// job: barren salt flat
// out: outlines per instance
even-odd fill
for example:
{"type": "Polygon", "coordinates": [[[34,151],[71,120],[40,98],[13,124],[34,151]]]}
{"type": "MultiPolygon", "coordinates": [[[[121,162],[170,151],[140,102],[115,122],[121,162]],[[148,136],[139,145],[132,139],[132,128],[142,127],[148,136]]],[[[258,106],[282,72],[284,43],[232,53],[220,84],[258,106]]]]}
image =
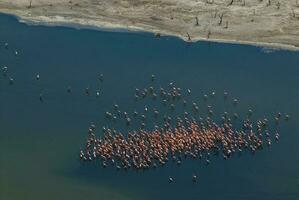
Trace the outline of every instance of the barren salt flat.
{"type": "Polygon", "coordinates": [[[188,41],[206,40],[237,43],[242,43],[299,50],[299,0],[202,0],[116,0],[112,1],[104,0],[31,0],[9,0],[0,0],[0,12],[13,14],[18,16],[25,21],[30,22],[57,24],[73,23],[104,28],[123,28],[131,30],[138,30],[176,36],[188,41]]]}

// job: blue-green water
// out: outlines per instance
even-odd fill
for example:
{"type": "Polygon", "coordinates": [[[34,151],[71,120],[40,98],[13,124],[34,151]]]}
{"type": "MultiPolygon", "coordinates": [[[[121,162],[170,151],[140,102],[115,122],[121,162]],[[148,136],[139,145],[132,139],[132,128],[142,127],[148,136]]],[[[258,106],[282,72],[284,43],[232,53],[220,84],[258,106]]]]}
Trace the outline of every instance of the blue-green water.
{"type": "Polygon", "coordinates": [[[298,154],[299,138],[299,52],[277,51],[266,53],[259,47],[201,42],[189,44],[173,37],[163,37],[157,41],[152,34],[106,32],[90,30],[81,30],[59,27],[29,26],[20,23],[12,16],[0,15],[0,65],[8,66],[9,76],[14,77],[14,85],[9,85],[9,80],[1,75],[0,84],[0,200],[49,199],[139,199],[205,199],[292,200],[299,199],[299,158],[298,154]],[[150,84],[149,78],[152,73],[157,76],[156,88],[160,85],[165,86],[168,82],[173,81],[183,88],[191,88],[195,101],[202,102],[202,95],[215,90],[219,98],[213,102],[220,111],[225,110],[220,95],[225,89],[241,101],[237,109],[239,113],[245,113],[250,106],[255,112],[254,117],[267,117],[271,119],[278,111],[291,114],[290,122],[281,124],[280,130],[281,138],[280,142],[253,155],[234,156],[231,160],[226,161],[221,158],[213,157],[211,165],[207,166],[200,160],[184,162],[180,167],[170,164],[162,168],[141,172],[104,169],[91,163],[85,164],[79,163],[78,150],[84,143],[88,126],[92,122],[100,127],[106,124],[103,113],[112,108],[113,103],[118,103],[123,110],[132,111],[136,106],[132,95],[136,87],[140,88],[150,84]],[[197,184],[193,184],[191,178],[194,172],[201,178],[197,184]],[[84,92],[86,87],[90,87],[91,95],[87,97],[84,92]],[[65,91],[69,84],[74,92],[70,95],[65,91]],[[169,176],[175,177],[175,182],[170,185],[168,181],[169,176]],[[104,74],[104,82],[100,83],[98,74],[104,74]],[[42,91],[44,103],[39,101],[39,95],[42,91]],[[101,91],[100,97],[95,97],[96,89],[101,91]],[[8,50],[2,45],[6,42],[10,43],[8,50]],[[36,74],[40,74],[40,80],[36,81],[36,74]],[[13,55],[15,50],[19,52],[18,56],[13,55]]]}

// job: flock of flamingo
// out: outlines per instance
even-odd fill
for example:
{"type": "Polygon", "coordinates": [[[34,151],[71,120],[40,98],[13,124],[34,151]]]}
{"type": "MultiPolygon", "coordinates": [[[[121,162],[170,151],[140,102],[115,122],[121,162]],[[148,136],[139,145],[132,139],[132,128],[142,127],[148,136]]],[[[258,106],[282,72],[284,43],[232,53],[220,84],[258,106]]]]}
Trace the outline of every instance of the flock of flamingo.
{"type": "MultiPolygon", "coordinates": [[[[142,104],[149,101],[159,102],[164,109],[164,113],[159,112],[157,108],[151,108],[147,105],[143,105],[144,109],[140,113],[136,111],[130,112],[124,112],[120,110],[119,105],[115,104],[112,111],[107,111],[104,115],[107,120],[112,122],[112,127],[103,127],[101,137],[96,136],[96,126],[92,123],[88,130],[88,134],[85,146],[80,150],[79,157],[84,162],[99,161],[104,168],[109,167],[113,167],[119,170],[126,170],[130,169],[137,170],[146,170],[163,166],[170,163],[181,165],[184,159],[203,159],[207,165],[210,164],[210,157],[215,154],[220,155],[226,160],[231,158],[235,154],[243,152],[249,152],[254,153],[270,146],[274,141],[278,142],[280,137],[278,129],[281,120],[289,121],[289,115],[282,116],[281,112],[274,115],[274,128],[269,126],[272,124],[266,118],[253,122],[252,117],[253,111],[249,109],[244,119],[241,119],[241,125],[233,126],[234,122],[240,118],[238,114],[225,112],[221,114],[219,120],[214,120],[215,116],[211,103],[211,99],[215,98],[217,93],[205,94],[202,99],[206,108],[201,108],[196,102],[188,103],[186,99],[191,96],[191,89],[183,90],[172,82],[165,88],[161,87],[157,89],[152,85],[144,88],[135,90],[134,99],[142,104]],[[135,125],[133,130],[128,130],[124,132],[118,130],[113,126],[116,122],[119,118],[127,127],[135,125]],[[147,123],[154,124],[151,129],[147,123]],[[174,112],[177,108],[181,113],[174,112]]],[[[239,103],[238,99],[230,97],[229,92],[223,92],[223,101],[230,103],[233,107],[237,107],[239,103]]],[[[194,174],[191,179],[196,182],[198,177],[194,174]]],[[[155,75],[151,75],[151,81],[155,82],[155,75]]],[[[173,182],[175,178],[169,177],[169,182],[173,182]]]]}

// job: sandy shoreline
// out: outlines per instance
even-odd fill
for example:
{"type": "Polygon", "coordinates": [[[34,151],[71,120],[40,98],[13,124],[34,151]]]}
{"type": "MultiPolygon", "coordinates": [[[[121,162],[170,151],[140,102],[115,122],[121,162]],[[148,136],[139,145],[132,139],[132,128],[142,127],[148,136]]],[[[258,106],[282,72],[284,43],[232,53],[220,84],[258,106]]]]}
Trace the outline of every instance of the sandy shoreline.
{"type": "MultiPolygon", "coordinates": [[[[163,24],[167,22],[167,19],[156,24],[154,20],[145,21],[142,17],[139,19],[132,22],[132,20],[125,18],[130,16],[110,16],[109,14],[93,15],[85,15],[85,11],[81,11],[80,9],[70,13],[62,13],[62,9],[55,8],[55,0],[51,7],[44,3],[50,0],[35,0],[37,1],[41,1],[39,7],[26,8],[26,0],[18,0],[20,4],[13,5],[6,3],[7,0],[0,0],[0,12],[2,13],[14,15],[22,22],[29,24],[41,24],[51,26],[64,26],[78,28],[102,29],[112,31],[131,31],[159,33],[162,35],[176,36],[186,41],[192,42],[199,41],[207,41],[238,44],[244,44],[276,49],[299,50],[299,13],[298,16],[298,20],[293,18],[292,26],[286,26],[290,33],[279,32],[275,29],[272,30],[273,34],[271,34],[271,30],[266,29],[267,34],[263,35],[263,26],[259,27],[260,31],[254,29],[253,32],[257,35],[261,35],[261,37],[251,36],[250,31],[241,29],[247,24],[239,24],[239,26],[233,27],[236,31],[226,27],[219,27],[219,25],[215,25],[215,30],[213,30],[214,26],[210,26],[204,30],[199,29],[194,31],[193,29],[198,28],[197,26],[187,29],[185,24],[181,25],[174,22],[174,26],[168,27],[167,24],[164,28],[163,24]],[[181,30],[182,26],[186,28],[186,32],[181,30]],[[45,6],[47,6],[47,13],[45,13],[45,6]],[[40,11],[44,9],[44,13],[40,11]],[[215,31],[219,29],[219,33],[215,31]],[[50,14],[49,9],[52,9],[50,14]]],[[[88,9],[88,2],[92,0],[86,0],[86,6],[83,7],[88,9]]],[[[132,16],[137,16],[133,12],[132,16]]],[[[200,24],[199,16],[197,17],[200,24]]]]}

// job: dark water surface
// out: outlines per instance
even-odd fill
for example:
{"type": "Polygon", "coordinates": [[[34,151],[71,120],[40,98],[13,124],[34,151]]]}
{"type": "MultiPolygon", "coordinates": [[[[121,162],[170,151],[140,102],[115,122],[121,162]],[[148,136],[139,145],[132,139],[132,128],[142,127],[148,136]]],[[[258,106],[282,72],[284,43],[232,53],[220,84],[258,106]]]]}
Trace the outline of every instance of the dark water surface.
{"type": "Polygon", "coordinates": [[[277,51],[266,53],[260,48],[251,46],[198,42],[194,44],[188,44],[176,38],[164,37],[158,40],[153,38],[153,34],[105,32],[90,30],[82,30],[60,27],[28,26],[20,23],[12,16],[0,15],[0,66],[7,65],[10,77],[14,78],[14,85],[9,85],[8,78],[0,77],[0,200],[69,199],[75,200],[114,199],[175,199],[270,200],[299,200],[299,107],[299,52],[277,51]],[[164,86],[172,80],[182,88],[190,88],[193,93],[193,101],[202,102],[202,95],[216,90],[216,99],[213,103],[218,109],[219,113],[233,108],[223,103],[221,94],[226,90],[241,101],[237,109],[241,116],[250,106],[254,111],[254,117],[267,117],[272,120],[276,112],[289,113],[291,117],[290,122],[281,124],[280,131],[281,138],[280,142],[253,155],[243,154],[226,161],[219,157],[213,157],[211,165],[207,166],[201,161],[184,161],[181,167],[170,164],[162,168],[141,172],[104,169],[96,164],[79,162],[78,153],[85,140],[89,123],[94,122],[99,128],[107,123],[103,114],[106,110],[111,110],[114,103],[118,103],[121,109],[132,112],[138,103],[134,102],[133,95],[135,87],[141,88],[150,84],[150,74],[155,74],[157,78],[156,87],[164,86]],[[200,178],[197,184],[192,183],[192,173],[197,174],[200,178]],[[84,92],[86,87],[90,87],[91,95],[87,97],[84,92]],[[73,89],[71,96],[65,90],[70,84],[73,89]],[[169,176],[175,177],[175,182],[171,184],[167,181],[169,176]],[[98,78],[100,73],[104,74],[104,80],[101,84],[98,78]],[[44,103],[39,101],[39,93],[43,94],[44,103]],[[3,47],[4,41],[9,43],[8,50],[3,47]],[[96,90],[100,90],[100,97],[95,97],[96,90]],[[40,81],[35,80],[36,74],[40,74],[40,81]],[[19,52],[18,56],[13,55],[15,50],[19,52]]]}

